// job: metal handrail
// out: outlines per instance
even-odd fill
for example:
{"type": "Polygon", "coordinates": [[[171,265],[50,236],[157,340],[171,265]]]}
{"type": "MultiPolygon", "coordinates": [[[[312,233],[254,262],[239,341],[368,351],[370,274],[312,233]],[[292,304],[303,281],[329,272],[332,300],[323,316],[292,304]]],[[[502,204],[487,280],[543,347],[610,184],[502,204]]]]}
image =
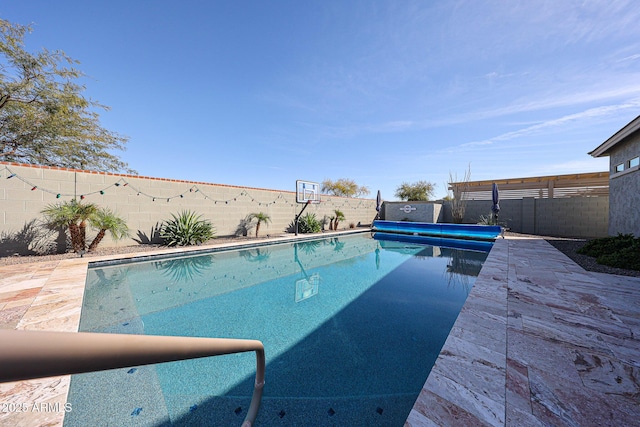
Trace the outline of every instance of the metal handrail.
{"type": "Polygon", "coordinates": [[[255,385],[250,406],[242,426],[248,427],[253,425],[259,409],[264,385],[265,363],[264,345],[256,340],[135,335],[96,333],[80,333],[13,330],[0,330],[0,383],[129,367],[251,351],[255,351],[257,360],[255,385]]]}

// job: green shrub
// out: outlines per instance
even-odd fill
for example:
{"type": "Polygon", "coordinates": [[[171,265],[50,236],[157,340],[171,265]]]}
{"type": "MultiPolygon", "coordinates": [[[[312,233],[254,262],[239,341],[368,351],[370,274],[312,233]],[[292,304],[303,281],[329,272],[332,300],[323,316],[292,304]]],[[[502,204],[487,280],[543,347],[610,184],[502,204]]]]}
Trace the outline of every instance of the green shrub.
{"type": "Polygon", "coordinates": [[[317,233],[321,231],[322,225],[320,221],[319,221],[314,213],[307,213],[307,214],[299,218],[298,223],[298,233],[317,233]]]}
{"type": "Polygon", "coordinates": [[[640,238],[634,238],[633,234],[618,234],[618,236],[595,239],[590,241],[577,251],[578,253],[594,257],[599,264],[620,268],[636,270],[640,270],[640,238]]]}
{"type": "Polygon", "coordinates": [[[211,223],[207,220],[202,219],[200,215],[190,211],[183,211],[178,215],[172,214],[173,219],[163,223],[160,233],[160,237],[164,240],[164,244],[168,246],[186,246],[200,244],[209,240],[214,236],[215,230],[211,223]]]}

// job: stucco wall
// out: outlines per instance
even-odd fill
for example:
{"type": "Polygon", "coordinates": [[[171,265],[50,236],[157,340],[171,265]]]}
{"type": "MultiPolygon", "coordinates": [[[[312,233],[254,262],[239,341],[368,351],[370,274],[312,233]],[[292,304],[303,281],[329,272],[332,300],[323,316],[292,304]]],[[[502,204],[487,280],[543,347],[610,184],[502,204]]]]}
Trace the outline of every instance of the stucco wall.
{"type": "MultiPolygon", "coordinates": [[[[609,226],[608,233],[612,235],[633,233],[636,237],[640,237],[640,170],[636,167],[635,170],[629,170],[625,173],[612,175],[610,179],[610,188],[609,226]]],[[[640,134],[636,134],[634,138],[624,142],[619,143],[610,151],[610,161],[611,171],[613,172],[616,165],[620,164],[640,155],[640,134]]]]}
{"type": "MultiPolygon", "coordinates": [[[[186,210],[194,211],[212,222],[218,236],[234,235],[240,223],[249,213],[264,212],[271,216],[271,224],[261,224],[260,235],[276,235],[284,233],[303,205],[295,203],[295,179],[292,180],[291,191],[265,189],[117,174],[94,173],[57,168],[40,167],[0,162],[0,256],[26,250],[19,234],[31,231],[25,225],[43,218],[41,211],[48,205],[70,200],[75,196],[79,199],[84,196],[83,201],[110,208],[125,219],[131,231],[131,238],[114,242],[107,236],[100,246],[129,245],[147,241],[154,236],[154,230],[165,220],[171,219],[171,214],[186,210]]],[[[322,195],[322,203],[310,205],[304,212],[315,213],[319,220],[339,208],[347,218],[338,225],[340,229],[348,228],[350,224],[370,224],[376,214],[375,200],[334,197],[322,195]]],[[[48,236],[55,240],[58,236],[48,236]]]]}
{"type": "Polygon", "coordinates": [[[403,202],[384,202],[384,216],[385,220],[394,221],[400,221],[404,220],[416,222],[427,222],[431,223],[442,222],[442,203],[413,201],[411,202],[401,201],[403,202]]]}

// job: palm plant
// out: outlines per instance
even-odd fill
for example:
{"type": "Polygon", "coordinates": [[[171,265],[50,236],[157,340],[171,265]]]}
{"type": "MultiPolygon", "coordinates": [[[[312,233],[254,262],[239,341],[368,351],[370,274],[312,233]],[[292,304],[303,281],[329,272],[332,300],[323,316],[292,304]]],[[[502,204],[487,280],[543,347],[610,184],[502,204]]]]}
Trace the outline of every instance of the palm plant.
{"type": "Polygon", "coordinates": [[[75,198],[71,201],[48,205],[45,209],[41,211],[45,216],[45,223],[50,229],[64,228],[68,228],[73,251],[78,252],[84,250],[86,245],[86,221],[97,211],[97,207],[93,204],[85,204],[79,203],[75,198]]]}
{"type": "Polygon", "coordinates": [[[182,212],[178,215],[172,214],[173,219],[168,221],[164,222],[161,229],[160,236],[165,242],[166,246],[184,246],[200,244],[209,240],[213,237],[215,230],[210,221],[202,219],[200,215],[187,210],[182,212]]]}
{"type": "Polygon", "coordinates": [[[129,236],[129,230],[125,220],[117,216],[114,212],[107,208],[102,209],[98,209],[93,216],[89,218],[90,225],[99,230],[97,234],[92,241],[88,248],[88,252],[93,252],[104,237],[108,230],[114,240],[119,240],[129,236]]]}
{"type": "Polygon", "coordinates": [[[339,222],[345,220],[345,217],[343,212],[339,210],[335,210],[334,212],[335,216],[333,220],[333,230],[338,230],[338,226],[339,222]]]}
{"type": "Polygon", "coordinates": [[[77,213],[79,222],[78,226],[80,246],[81,246],[80,250],[84,250],[86,247],[86,231],[87,223],[98,211],[98,207],[94,204],[87,204],[77,203],[77,213]]]}
{"type": "Polygon", "coordinates": [[[248,216],[250,220],[256,219],[257,221],[256,228],[256,232],[255,236],[258,237],[260,227],[261,223],[269,224],[271,221],[271,219],[269,215],[265,213],[261,212],[257,213],[252,213],[248,216]]]}

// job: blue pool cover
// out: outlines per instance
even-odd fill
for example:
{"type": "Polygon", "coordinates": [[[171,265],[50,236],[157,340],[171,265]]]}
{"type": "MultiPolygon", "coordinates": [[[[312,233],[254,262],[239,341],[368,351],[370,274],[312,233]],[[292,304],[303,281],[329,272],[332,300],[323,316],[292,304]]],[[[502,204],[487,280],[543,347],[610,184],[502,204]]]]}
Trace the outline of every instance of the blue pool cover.
{"type": "Polygon", "coordinates": [[[376,232],[371,235],[375,240],[382,241],[402,242],[423,244],[447,248],[484,252],[489,253],[493,245],[493,241],[483,240],[459,239],[436,237],[430,236],[401,234],[397,233],[376,232]]]}
{"type": "Polygon", "coordinates": [[[391,221],[377,220],[373,222],[372,227],[374,231],[415,235],[432,236],[436,237],[481,240],[495,240],[501,233],[503,229],[499,226],[459,224],[437,223],[409,222],[403,221],[391,221]]]}

